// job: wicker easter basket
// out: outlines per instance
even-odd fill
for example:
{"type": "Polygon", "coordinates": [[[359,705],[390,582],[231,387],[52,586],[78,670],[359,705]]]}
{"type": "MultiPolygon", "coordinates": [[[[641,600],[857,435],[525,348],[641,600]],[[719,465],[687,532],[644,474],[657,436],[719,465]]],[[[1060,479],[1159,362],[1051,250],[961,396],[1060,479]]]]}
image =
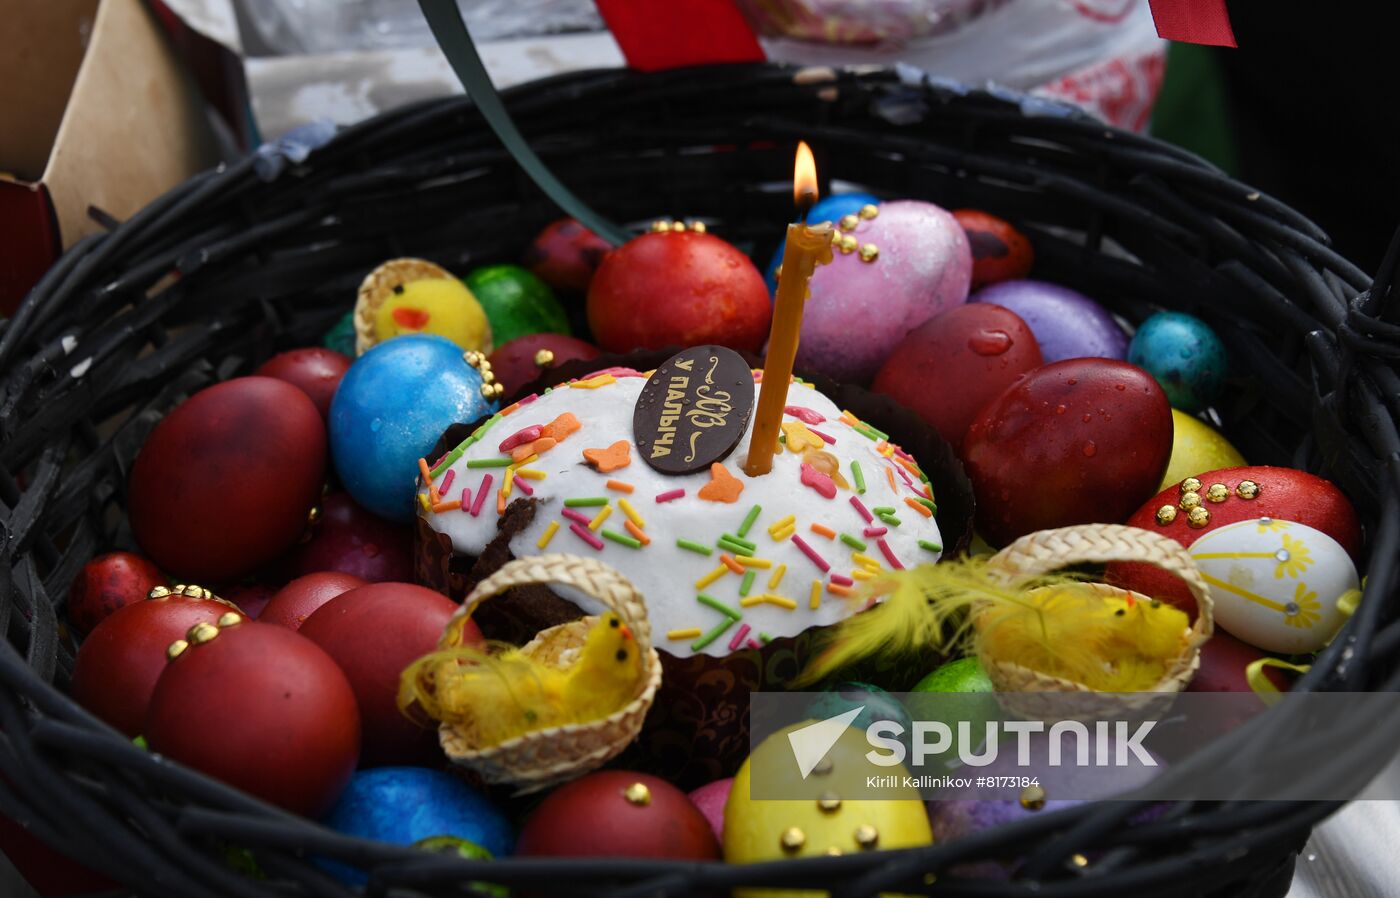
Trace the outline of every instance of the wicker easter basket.
{"type": "MultiPolygon", "coordinates": [[[[625,706],[599,720],[533,731],[484,749],[469,724],[442,724],[439,728],[440,743],[448,757],[489,783],[517,785],[519,794],[530,793],[571,779],[597,768],[623,751],[637,736],[662,680],[661,660],[654,647],[645,602],[630,581],[608,565],[594,559],[563,554],[550,554],[513,560],[477,585],[453,618],[453,622],[469,615],[483,602],[519,585],[556,584],[575,588],[615,612],[632,631],[643,662],[638,694],[625,706]]],[[[597,617],[590,616],[546,629],[521,648],[524,656],[560,670],[572,664],[597,617]]]]}
{"type": "MultiPolygon", "coordinates": [[[[465,96],[404,107],[347,130],[319,149],[274,147],[192,179],[108,232],[84,239],[63,257],[0,330],[0,673],[0,814],[84,864],[152,895],[202,898],[359,895],[324,872],[315,855],[365,869],[373,895],[460,896],[482,879],[526,891],[613,896],[722,894],[737,888],[823,889],[845,897],[897,893],[1030,896],[1282,896],[1309,829],[1339,802],[1178,802],[1157,823],[1127,825],[1142,803],[1096,801],[968,838],[913,849],[740,866],[610,858],[468,860],[348,837],[276,809],[131,744],[67,697],[75,643],[62,624],[64,598],[80,566],[103,549],[134,547],[125,523],[126,474],[149,429],[183,397],[216,381],[248,373],[274,351],[315,343],[347,310],[364,275],[387,258],[420,256],[455,272],[517,258],[558,209],[524,177],[465,96]],[[964,864],[1003,857],[1025,858],[1009,882],[968,881],[964,864]],[[246,849],[262,876],[228,862],[228,846],[246,849]]],[[[933,82],[908,72],[808,70],[739,64],[660,73],[588,72],[523,85],[506,98],[520,128],[563,181],[614,221],[645,223],[664,215],[704,219],[712,231],[767,259],[791,214],[792,148],[799,137],[813,144],[823,176],[845,178],[882,196],[985,209],[1014,221],[1035,244],[1037,276],[1084,290],[1133,323],[1162,307],[1200,314],[1221,334],[1236,372],[1217,411],[1224,433],[1251,462],[1302,467],[1334,480],[1354,503],[1367,529],[1367,592],[1356,613],[1293,691],[1375,691],[1400,689],[1400,433],[1400,299],[1392,288],[1397,248],[1371,284],[1306,217],[1175,147],[1120,131],[1054,102],[933,82]]],[[[1373,773],[1375,744],[1395,745],[1391,721],[1372,720],[1294,747],[1329,767],[1373,773]]],[[[1235,744],[1274,745],[1265,713],[1175,768],[1228,763],[1235,744]]]]}
{"type": "MultiPolygon", "coordinates": [[[[1145,562],[1180,577],[1198,606],[1198,616],[1182,639],[1181,651],[1156,683],[1142,693],[1175,693],[1185,688],[1199,665],[1201,648],[1213,633],[1213,600],[1190,554],[1176,541],[1149,531],[1121,525],[1081,525],[1030,533],[1011,543],[991,558],[987,569],[1012,580],[1050,573],[1075,565],[1128,561],[1145,562]]],[[[1036,670],[1007,659],[990,658],[984,653],[979,659],[998,692],[1006,694],[1002,704],[1026,716],[1038,718],[1055,715],[1054,703],[1037,703],[1035,693],[1081,693],[1075,704],[1076,713],[1092,714],[1091,688],[1082,683],[1036,670]]],[[[1105,598],[1112,597],[1151,601],[1147,596],[1106,584],[1086,583],[1075,586],[1105,598]]],[[[1104,704],[1105,711],[1123,707],[1124,697],[1115,695],[1104,704]]],[[[1144,695],[1137,701],[1152,701],[1144,695]]]]}

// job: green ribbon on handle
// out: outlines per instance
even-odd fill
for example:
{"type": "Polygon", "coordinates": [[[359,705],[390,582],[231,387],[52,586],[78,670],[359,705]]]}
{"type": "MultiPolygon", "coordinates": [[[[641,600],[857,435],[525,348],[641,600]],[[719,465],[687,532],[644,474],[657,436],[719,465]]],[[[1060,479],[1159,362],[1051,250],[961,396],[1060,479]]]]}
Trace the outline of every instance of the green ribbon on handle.
{"type": "Polygon", "coordinates": [[[539,188],[564,211],[610,244],[618,246],[630,239],[627,232],[595,211],[576,196],[553,174],[531,148],[512,120],[490,78],[461,17],[456,0],[419,0],[420,6],[438,43],[461,82],[466,92],[508,151],[539,188]]]}

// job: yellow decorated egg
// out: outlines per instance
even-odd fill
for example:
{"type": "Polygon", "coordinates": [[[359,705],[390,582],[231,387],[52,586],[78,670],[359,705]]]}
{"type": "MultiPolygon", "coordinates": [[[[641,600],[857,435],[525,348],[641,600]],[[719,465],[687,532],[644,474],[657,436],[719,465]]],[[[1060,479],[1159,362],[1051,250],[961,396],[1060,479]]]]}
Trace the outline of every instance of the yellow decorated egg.
{"type": "Polygon", "coordinates": [[[1346,607],[1355,602],[1359,575],[1345,549],[1329,535],[1303,524],[1264,517],[1235,523],[1204,534],[1188,549],[1210,588],[1217,625],[1243,641],[1268,651],[1290,654],[1316,651],[1324,646],[1347,619],[1346,607]]]}
{"type": "MultiPolygon", "coordinates": [[[[870,749],[862,730],[848,728],[803,779],[787,734],[812,724],[808,722],[783,729],[766,739],[740,767],[725,809],[723,836],[724,859],[739,864],[920,846],[933,842],[926,807],[912,787],[887,789],[889,797],[876,800],[847,800],[841,796],[863,794],[869,765],[863,757],[870,749]],[[768,795],[810,796],[800,800],[767,800],[768,795]],[[762,783],[761,798],[751,798],[751,783],[762,783]]],[[[734,892],[742,898],[816,898],[827,893],[811,890],[777,889],[751,889],[734,892]]],[[[899,764],[881,772],[901,784],[909,771],[899,764]]]]}
{"type": "Polygon", "coordinates": [[[417,259],[396,259],[381,265],[367,276],[360,287],[354,312],[357,354],[362,354],[374,345],[405,334],[431,334],[444,337],[463,349],[489,353],[492,349],[492,333],[484,309],[466,285],[436,264],[417,259]]]}
{"type": "Polygon", "coordinates": [[[1244,457],[1219,433],[1210,426],[1192,415],[1177,409],[1172,409],[1174,432],[1172,450],[1168,466],[1160,487],[1164,489],[1177,483],[1186,478],[1209,471],[1247,465],[1244,457]]]}

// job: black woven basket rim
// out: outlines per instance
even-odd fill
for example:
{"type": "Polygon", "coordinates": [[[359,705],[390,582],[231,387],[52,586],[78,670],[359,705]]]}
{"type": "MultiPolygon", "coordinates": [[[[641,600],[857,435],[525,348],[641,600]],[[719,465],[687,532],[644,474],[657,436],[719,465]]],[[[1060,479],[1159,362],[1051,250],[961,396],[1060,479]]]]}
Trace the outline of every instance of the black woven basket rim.
{"type": "MultiPolygon", "coordinates": [[[[183,218],[234,195],[261,197],[266,185],[315,185],[322,171],[376,154],[435,122],[480,127],[467,98],[410,105],[344,131],[305,160],[271,151],[201,175],[157,200],[111,232],[84,239],[61,258],[0,331],[0,609],[11,635],[0,654],[0,811],[51,844],[87,835],[86,858],[105,870],[165,871],[150,887],[171,895],[264,894],[261,886],[236,874],[200,880],[226,841],[253,849],[268,874],[299,884],[297,894],[348,894],[343,887],[285,851],[372,863],[371,883],[441,893],[448,882],[479,878],[525,886],[606,883],[606,895],[688,893],[743,884],[823,887],[854,896],[892,888],[919,891],[918,875],[1010,845],[1031,846],[1017,880],[994,886],[940,874],[939,894],[1116,895],[1169,880],[1193,883],[1259,870],[1263,850],[1292,845],[1337,804],[1320,802],[1180,807],[1128,840],[1116,832],[1140,804],[1111,801],[1071,808],[942,845],[868,855],[777,862],[746,867],[616,859],[467,861],[339,836],[129,744],[50,684],[62,657],[54,610],[87,544],[60,547],[39,524],[74,493],[66,491],[65,451],[101,443],[91,423],[35,403],[86,398],[64,363],[76,344],[95,358],[132,335],[88,333],[75,322],[111,313],[173,267],[184,278],[317,220],[315,206],[246,228],[208,229],[185,240],[176,232],[183,218]],[[1110,862],[1065,875],[1076,846],[1118,839],[1110,862]],[[34,438],[35,426],[57,420],[64,436],[52,446],[34,438]],[[197,865],[179,856],[193,845],[203,852],[197,865]],[[76,763],[55,771],[51,754],[76,763]],[[1183,834],[1214,836],[1190,844],[1183,834]],[[1154,839],[1174,849],[1153,853],[1154,839]]],[[[1396,691],[1400,677],[1386,662],[1400,646],[1395,560],[1400,549],[1400,443],[1394,422],[1400,414],[1400,324],[1391,286],[1397,252],[1393,245],[1375,285],[1327,245],[1325,235],[1303,217],[1183,151],[1109,127],[1070,108],[996,90],[971,90],[887,71],[803,70],[771,65],[734,65],[650,74],[609,70],[558,76],[508,91],[512,110],[529,129],[548,130],[531,116],[617,102],[636,107],[698,103],[730,89],[821,105],[820,91],[834,88],[896,120],[900,104],[922,105],[922,115],[993,144],[1009,129],[1031,123],[1047,147],[1031,150],[1039,164],[1013,170],[989,156],[977,177],[1021,182],[1129,219],[1146,232],[1191,244],[1192,233],[1080,175],[1130,165],[1141,173],[1132,183],[1165,210],[1195,204],[1203,233],[1238,254],[1214,262],[1215,269],[1277,304],[1270,307],[1298,333],[1311,364],[1307,415],[1314,432],[1301,449],[1349,492],[1368,521],[1367,602],[1295,689],[1396,691]]],[[[124,373],[132,389],[113,398],[168,406],[180,393],[235,372],[205,363],[164,330],[155,344],[169,368],[124,373]]],[[[851,137],[835,125],[754,113],[743,124],[783,137],[799,132],[833,152],[851,137]]],[[[880,133],[881,148],[920,165],[957,165],[958,153],[908,135],[880,133]]],[[[186,298],[172,287],[139,302],[125,326],[153,329],[186,298]]],[[[395,149],[402,167],[362,173],[362,185],[378,188],[432,167],[413,149],[395,149]]],[[[1236,741],[1268,738],[1267,714],[1201,753],[1222,757],[1236,741]]],[[[471,138],[453,148],[486,164],[501,159],[490,140],[471,138]]],[[[1073,258],[1049,230],[1034,230],[1053,259],[1073,258]]],[[[1102,261],[1110,276],[1129,284],[1132,272],[1102,261]]],[[[209,328],[217,333],[242,319],[216,317],[209,328]]],[[[1359,756],[1347,746],[1333,753],[1333,764],[1359,756]]],[[[280,325],[279,309],[262,312],[280,325]]],[[[327,177],[327,191],[345,186],[327,177]]]]}

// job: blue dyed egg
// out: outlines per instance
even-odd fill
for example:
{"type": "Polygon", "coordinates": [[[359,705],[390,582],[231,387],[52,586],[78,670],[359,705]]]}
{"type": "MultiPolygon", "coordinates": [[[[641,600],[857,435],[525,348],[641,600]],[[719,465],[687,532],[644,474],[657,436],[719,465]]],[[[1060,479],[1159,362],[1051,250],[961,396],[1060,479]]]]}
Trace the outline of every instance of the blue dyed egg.
{"type": "MultiPolygon", "coordinates": [[[[412,767],[386,767],[358,771],[323,821],[329,828],[346,835],[408,846],[433,837],[449,837],[468,841],[498,858],[512,853],[515,838],[510,823],[486,797],[451,775],[431,769],[412,767]]],[[[341,880],[355,885],[366,881],[365,875],[356,868],[322,858],[321,865],[341,880]]]]}
{"type": "MultiPolygon", "coordinates": [[[[855,192],[835,195],[819,200],[811,209],[807,217],[808,222],[814,224],[829,221],[835,224],[843,216],[849,214],[858,214],[863,205],[879,205],[880,199],[872,194],[861,192],[855,192]]],[[[777,272],[782,262],[785,249],[785,239],[777,249],[765,271],[765,279],[768,285],[770,294],[776,292],[777,272]]]]}
{"type": "Polygon", "coordinates": [[[426,456],[449,425],[470,422],[498,410],[499,402],[483,399],[481,373],[464,361],[462,350],[446,338],[430,335],[404,335],[377,345],[355,361],[344,376],[331,404],[329,420],[330,447],[335,468],[346,489],[357,502],[383,518],[404,522],[412,520],[418,459],[426,456]]]}
{"type": "Polygon", "coordinates": [[[811,702],[805,713],[809,719],[823,720],[840,715],[858,707],[863,709],[849,726],[864,730],[877,721],[895,721],[902,727],[901,741],[907,741],[913,727],[910,714],[899,700],[882,688],[871,684],[853,681],[841,683],[811,702]]]}
{"type": "Polygon", "coordinates": [[[1196,412],[1205,408],[1218,398],[1223,388],[1227,367],[1225,347],[1210,326],[1195,316],[1178,312],[1160,312],[1148,318],[1138,329],[1129,346],[1128,361],[1152,374],[1161,386],[1173,407],[1188,412],[1196,412]]]}

